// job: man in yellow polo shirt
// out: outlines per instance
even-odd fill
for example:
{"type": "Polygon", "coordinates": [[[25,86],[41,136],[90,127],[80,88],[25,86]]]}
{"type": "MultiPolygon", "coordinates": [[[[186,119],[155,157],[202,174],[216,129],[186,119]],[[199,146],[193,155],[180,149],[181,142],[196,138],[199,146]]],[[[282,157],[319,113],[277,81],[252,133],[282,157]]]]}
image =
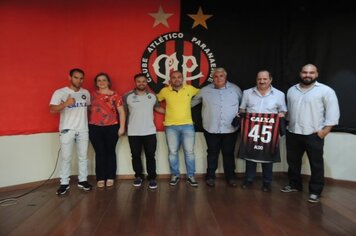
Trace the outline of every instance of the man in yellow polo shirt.
{"type": "Polygon", "coordinates": [[[171,175],[170,185],[175,186],[180,180],[179,161],[178,150],[182,144],[187,172],[187,181],[191,186],[195,187],[199,186],[194,177],[195,173],[195,157],[194,153],[195,133],[191,113],[191,99],[198,93],[199,89],[187,84],[183,84],[183,74],[179,71],[173,71],[170,75],[170,85],[162,89],[157,95],[159,101],[165,100],[166,104],[165,120],[164,121],[166,138],[169,151],[169,157],[170,169],[172,176],[171,175]]]}

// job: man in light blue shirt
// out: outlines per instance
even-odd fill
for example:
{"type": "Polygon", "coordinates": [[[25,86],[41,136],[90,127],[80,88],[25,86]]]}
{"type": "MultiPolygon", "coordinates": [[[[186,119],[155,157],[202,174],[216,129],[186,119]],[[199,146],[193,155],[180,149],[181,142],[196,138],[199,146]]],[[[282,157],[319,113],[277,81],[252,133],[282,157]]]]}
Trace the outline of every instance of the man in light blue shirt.
{"type": "Polygon", "coordinates": [[[288,170],[289,184],[281,189],[282,192],[289,192],[302,191],[303,185],[301,171],[302,159],[304,152],[307,152],[311,170],[311,176],[309,182],[309,197],[308,201],[312,203],[316,203],[320,201],[320,196],[324,186],[324,168],[323,155],[324,139],[331,130],[334,125],[337,125],[340,115],[338,101],[337,97],[333,89],[323,84],[316,81],[318,77],[318,71],[315,65],[309,64],[302,67],[300,74],[301,80],[299,84],[293,86],[288,90],[287,99],[289,123],[286,142],[287,142],[287,161],[289,166],[288,170]]]}
{"type": "Polygon", "coordinates": [[[237,138],[237,127],[232,126],[231,122],[237,114],[239,109],[239,105],[242,95],[241,89],[237,86],[227,81],[227,74],[224,68],[216,68],[213,72],[213,83],[208,85],[201,89],[197,95],[192,99],[192,106],[202,102],[202,115],[204,134],[207,144],[207,167],[206,182],[208,186],[213,187],[215,184],[215,172],[217,168],[220,151],[222,151],[224,172],[227,183],[233,187],[237,187],[235,172],[235,165],[234,150],[237,138]]]}

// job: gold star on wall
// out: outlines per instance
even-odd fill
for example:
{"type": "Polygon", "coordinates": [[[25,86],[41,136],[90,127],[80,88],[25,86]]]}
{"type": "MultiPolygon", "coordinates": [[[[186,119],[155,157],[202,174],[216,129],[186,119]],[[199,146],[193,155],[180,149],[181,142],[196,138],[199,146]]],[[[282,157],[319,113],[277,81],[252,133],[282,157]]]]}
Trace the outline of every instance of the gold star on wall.
{"type": "Polygon", "coordinates": [[[188,16],[192,18],[194,21],[192,28],[197,27],[195,26],[201,25],[205,28],[208,29],[206,22],[206,20],[213,16],[214,15],[205,15],[203,12],[201,7],[199,7],[199,9],[197,13],[198,14],[188,14],[188,16]]]}
{"type": "Polygon", "coordinates": [[[149,15],[153,17],[155,20],[153,27],[155,27],[159,24],[162,24],[168,28],[169,28],[169,26],[167,20],[167,19],[173,15],[172,13],[165,13],[160,5],[158,12],[156,13],[149,13],[149,15]]]}

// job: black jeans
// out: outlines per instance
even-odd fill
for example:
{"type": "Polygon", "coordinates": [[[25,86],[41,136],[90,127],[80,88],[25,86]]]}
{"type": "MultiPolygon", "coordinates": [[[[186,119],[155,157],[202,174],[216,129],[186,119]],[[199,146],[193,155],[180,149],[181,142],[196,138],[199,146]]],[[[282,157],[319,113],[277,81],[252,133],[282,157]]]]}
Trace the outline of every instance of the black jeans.
{"type": "Polygon", "coordinates": [[[117,164],[116,157],[116,145],[119,138],[118,133],[119,125],[101,126],[89,125],[89,137],[93,147],[95,151],[95,158],[96,164],[95,168],[96,172],[96,179],[98,180],[115,179],[116,177],[117,164]]]}
{"type": "Polygon", "coordinates": [[[208,149],[207,150],[207,170],[206,179],[215,179],[215,173],[218,166],[218,159],[221,150],[223,159],[223,167],[226,180],[228,181],[231,179],[236,179],[235,168],[235,161],[234,152],[237,139],[237,132],[231,133],[222,134],[218,134],[210,133],[204,130],[204,134],[207,144],[208,149]]]}
{"type": "Polygon", "coordinates": [[[139,136],[128,136],[129,143],[131,151],[132,157],[132,163],[135,174],[135,177],[139,177],[143,178],[144,177],[141,157],[142,149],[143,148],[145,153],[146,159],[146,167],[148,175],[147,178],[148,180],[155,179],[157,175],[156,172],[156,165],[155,156],[157,140],[156,138],[156,134],[151,134],[153,135],[139,136]]]}
{"type": "MultiPolygon", "coordinates": [[[[262,169],[263,184],[271,184],[273,176],[273,163],[261,163],[262,169]]],[[[245,181],[252,182],[253,182],[256,175],[257,162],[246,160],[245,180],[245,181]]]]}
{"type": "Polygon", "coordinates": [[[311,176],[309,182],[309,193],[317,194],[320,195],[323,189],[324,185],[324,164],[323,155],[324,139],[321,139],[316,133],[309,135],[301,135],[287,132],[286,140],[287,152],[288,172],[289,182],[290,186],[299,190],[303,190],[303,185],[301,173],[302,159],[304,152],[306,152],[309,160],[311,171],[311,176]]]}

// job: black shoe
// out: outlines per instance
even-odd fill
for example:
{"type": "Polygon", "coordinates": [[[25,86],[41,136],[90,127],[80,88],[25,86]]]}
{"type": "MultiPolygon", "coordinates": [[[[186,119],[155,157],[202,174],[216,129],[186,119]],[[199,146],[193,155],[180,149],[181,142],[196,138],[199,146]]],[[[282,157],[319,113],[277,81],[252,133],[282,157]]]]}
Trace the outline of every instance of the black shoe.
{"type": "Polygon", "coordinates": [[[84,191],[88,191],[92,190],[92,185],[91,185],[86,181],[81,181],[83,182],[79,182],[77,186],[81,189],[86,190],[84,191]]]}
{"type": "Polygon", "coordinates": [[[264,183],[262,187],[262,191],[265,192],[271,192],[271,184],[267,183],[264,183]]]}
{"type": "Polygon", "coordinates": [[[308,202],[312,203],[316,203],[320,202],[320,196],[316,194],[310,194],[308,200],[308,202]]]}
{"type": "Polygon", "coordinates": [[[197,181],[196,181],[194,176],[191,176],[187,178],[187,182],[193,187],[198,187],[198,185],[197,181]]]}
{"type": "Polygon", "coordinates": [[[134,181],[133,182],[133,186],[138,187],[140,187],[142,185],[143,179],[140,177],[136,177],[134,181]]]}
{"type": "Polygon", "coordinates": [[[237,188],[237,181],[235,179],[232,179],[228,180],[228,185],[235,188],[236,186],[237,188]]]}
{"type": "Polygon", "coordinates": [[[64,195],[70,187],[69,185],[60,185],[60,186],[56,192],[57,195],[64,195]]]}
{"type": "Polygon", "coordinates": [[[251,187],[253,183],[250,181],[244,181],[242,185],[241,186],[242,189],[246,189],[251,187]]]}
{"type": "Polygon", "coordinates": [[[214,187],[215,185],[215,180],[211,178],[212,179],[208,179],[206,180],[206,184],[210,187],[214,187]]]}
{"type": "Polygon", "coordinates": [[[157,187],[157,183],[155,179],[151,179],[150,181],[149,179],[149,187],[148,185],[149,189],[153,189],[151,190],[156,189],[157,189],[158,185],[157,187]]]}
{"type": "Polygon", "coordinates": [[[180,179],[180,176],[178,175],[173,175],[172,174],[171,179],[169,183],[172,187],[173,186],[177,185],[180,179]]]}
{"type": "Polygon", "coordinates": [[[289,185],[287,185],[280,189],[281,192],[288,193],[300,191],[300,190],[297,189],[289,185]]]}

